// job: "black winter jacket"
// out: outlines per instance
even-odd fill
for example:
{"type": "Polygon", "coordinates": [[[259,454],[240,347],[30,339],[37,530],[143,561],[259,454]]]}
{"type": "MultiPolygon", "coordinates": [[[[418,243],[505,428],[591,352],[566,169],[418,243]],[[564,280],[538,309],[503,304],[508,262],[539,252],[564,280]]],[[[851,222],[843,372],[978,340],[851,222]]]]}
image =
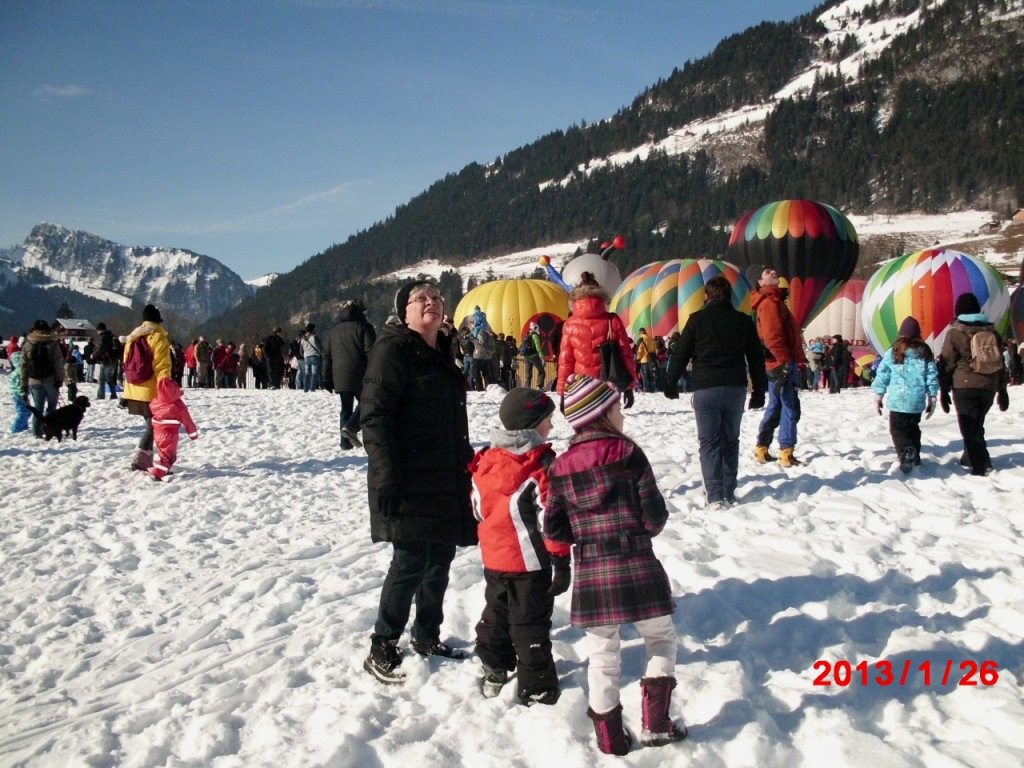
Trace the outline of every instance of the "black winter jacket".
{"type": "Polygon", "coordinates": [[[473,455],[468,436],[465,382],[449,355],[429,346],[418,334],[404,327],[385,326],[371,351],[361,399],[363,440],[369,458],[368,491],[372,541],[445,543],[466,546],[477,544],[476,524],[470,502],[471,479],[468,467],[473,455]],[[377,503],[380,496],[396,496],[401,499],[397,516],[385,521],[377,503]]]}
{"type": "Polygon", "coordinates": [[[754,391],[767,392],[767,383],[762,345],[751,317],[736,310],[727,299],[710,301],[706,306],[690,315],[678,341],[674,345],[666,377],[667,382],[676,383],[692,358],[693,362],[692,380],[694,390],[722,386],[747,386],[748,372],[754,391]]]}
{"type": "Polygon", "coordinates": [[[346,307],[341,310],[338,322],[328,332],[323,351],[323,368],[331,372],[334,391],[360,393],[367,367],[368,355],[376,340],[376,333],[373,327],[365,318],[363,312],[353,307],[346,307]]]}

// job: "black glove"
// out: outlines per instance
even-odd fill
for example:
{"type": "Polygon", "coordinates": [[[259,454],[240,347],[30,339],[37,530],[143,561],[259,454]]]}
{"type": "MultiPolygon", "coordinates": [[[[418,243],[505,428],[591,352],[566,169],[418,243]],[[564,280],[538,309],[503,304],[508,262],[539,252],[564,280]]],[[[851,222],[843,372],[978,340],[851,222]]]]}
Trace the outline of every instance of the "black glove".
{"type": "Polygon", "coordinates": [[[998,392],[996,400],[997,400],[998,409],[1003,412],[1007,411],[1009,406],[1009,401],[1007,389],[1003,389],[998,392]]]}
{"type": "Polygon", "coordinates": [[[951,402],[950,393],[948,389],[943,389],[940,393],[940,405],[944,413],[948,414],[950,411],[951,402]]]}
{"type": "Polygon", "coordinates": [[[934,413],[936,405],[936,398],[933,396],[929,396],[927,399],[927,405],[925,411],[925,419],[929,419],[934,413]]]}
{"type": "Polygon", "coordinates": [[[564,394],[560,396],[559,408],[560,412],[564,415],[565,407],[565,399],[564,394]]]}
{"type": "Polygon", "coordinates": [[[679,398],[679,390],[677,385],[673,384],[666,383],[664,387],[664,394],[667,399],[674,400],[679,398]]]}
{"type": "Polygon", "coordinates": [[[877,394],[875,404],[878,415],[883,415],[883,396],[877,394]]]}
{"type": "Polygon", "coordinates": [[[398,518],[401,500],[400,496],[388,494],[378,496],[378,508],[382,518],[385,521],[390,521],[398,518]]]}
{"type": "Polygon", "coordinates": [[[629,409],[634,405],[635,399],[633,391],[630,389],[628,389],[623,392],[622,400],[623,402],[622,409],[629,409]]]}
{"type": "Polygon", "coordinates": [[[571,573],[570,556],[557,556],[551,555],[552,571],[552,580],[551,585],[548,591],[548,595],[553,597],[564,593],[569,589],[571,578],[571,573]]]}
{"type": "Polygon", "coordinates": [[[748,405],[748,410],[763,408],[765,405],[766,392],[755,390],[751,392],[748,405]]]}

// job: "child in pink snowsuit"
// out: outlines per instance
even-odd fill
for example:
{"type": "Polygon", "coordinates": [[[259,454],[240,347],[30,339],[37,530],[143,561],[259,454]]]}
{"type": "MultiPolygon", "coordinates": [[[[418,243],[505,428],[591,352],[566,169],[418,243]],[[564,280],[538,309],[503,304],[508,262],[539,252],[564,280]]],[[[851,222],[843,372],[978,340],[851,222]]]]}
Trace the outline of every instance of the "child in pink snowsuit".
{"type": "Polygon", "coordinates": [[[198,437],[198,431],[187,407],[181,399],[183,393],[179,385],[170,377],[159,379],[156,397],[149,403],[152,416],[152,423],[156,453],[150,473],[154,478],[159,480],[171,473],[171,468],[176,461],[180,427],[184,427],[188,435],[194,442],[198,437]]]}

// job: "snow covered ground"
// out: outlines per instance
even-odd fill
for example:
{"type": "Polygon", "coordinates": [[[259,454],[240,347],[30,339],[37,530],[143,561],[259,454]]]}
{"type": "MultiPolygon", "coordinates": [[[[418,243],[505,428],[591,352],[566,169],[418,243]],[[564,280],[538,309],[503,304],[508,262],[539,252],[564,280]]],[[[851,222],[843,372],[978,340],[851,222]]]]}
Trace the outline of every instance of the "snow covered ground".
{"type": "MultiPolygon", "coordinates": [[[[1009,413],[991,412],[987,430],[996,471],[987,478],[969,477],[957,464],[961,444],[954,416],[940,413],[924,424],[924,465],[906,478],[894,466],[886,419],[876,416],[868,389],[804,396],[798,455],[809,464],[788,472],[750,460],[759,413],[744,416],[739,505],[725,512],[705,514],[690,401],[640,394],[626,429],[649,454],[673,516],[654,546],[673,583],[679,641],[674,712],[686,718],[692,736],[680,745],[635,751],[618,762],[597,754],[586,713],[586,650],[582,632],[568,625],[569,594],[557,599],[552,638],[564,693],[556,706],[527,708],[514,704],[512,686],[490,701],[478,693],[479,662],[408,658],[405,687],[384,688],[361,670],[390,549],[370,543],[365,505],[366,454],[337,451],[337,398],[325,392],[189,390],[186,398],[202,434],[197,444],[183,440],[174,482],[161,484],[126,469],[141,423],[109,401],[93,403],[76,442],[50,443],[7,433],[13,407],[0,376],[0,499],[0,766],[346,767],[351,766],[661,766],[1019,766],[1024,763],[1024,503],[1024,454],[1020,451],[1024,390],[1012,387],[1009,413]]],[[[453,566],[442,639],[470,651],[484,593],[479,551],[461,549],[453,566]]],[[[638,730],[642,642],[626,631],[623,696],[627,725],[638,730]]],[[[481,447],[496,417],[499,393],[470,393],[471,440],[481,447]]],[[[570,429],[557,417],[554,448],[564,450],[570,429]]]]}

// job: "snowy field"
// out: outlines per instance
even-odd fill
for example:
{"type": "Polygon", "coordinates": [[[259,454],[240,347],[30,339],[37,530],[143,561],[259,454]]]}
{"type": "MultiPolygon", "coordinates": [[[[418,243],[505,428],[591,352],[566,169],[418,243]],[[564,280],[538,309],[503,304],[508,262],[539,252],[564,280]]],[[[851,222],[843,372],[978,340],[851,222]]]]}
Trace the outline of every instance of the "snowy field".
{"type": "MultiPolygon", "coordinates": [[[[598,754],[587,715],[584,633],[568,625],[569,594],[557,598],[552,641],[564,692],[557,706],[526,708],[513,704],[513,685],[492,701],[478,693],[479,661],[407,658],[407,684],[386,689],[361,670],[390,548],[370,543],[365,498],[366,454],[337,451],[337,398],[325,392],[189,390],[186,398],[202,434],[197,444],[183,439],[175,480],[163,485],[126,468],[142,423],[109,401],[93,403],[76,441],[58,445],[7,433],[13,406],[1,376],[0,498],[0,766],[345,767],[705,766],[1015,767],[1024,764],[1024,456],[1021,447],[1024,388],[1011,388],[1011,410],[988,416],[988,436],[996,472],[985,478],[968,477],[956,462],[962,447],[954,416],[940,413],[924,424],[924,466],[905,477],[894,466],[886,419],[876,415],[867,389],[804,396],[798,455],[809,464],[788,472],[750,459],[759,413],[744,416],[739,505],[713,516],[704,513],[691,404],[640,394],[625,428],[649,454],[673,515],[654,547],[673,583],[679,639],[674,713],[684,716],[692,735],[679,745],[635,751],[621,760],[598,754]]],[[[461,549],[454,563],[442,639],[470,651],[484,593],[479,551],[461,549]]],[[[627,725],[639,731],[642,642],[626,631],[623,695],[627,725]]],[[[482,446],[496,417],[499,393],[470,393],[471,440],[482,446]]],[[[564,451],[570,429],[556,416],[555,449],[564,451]]]]}

